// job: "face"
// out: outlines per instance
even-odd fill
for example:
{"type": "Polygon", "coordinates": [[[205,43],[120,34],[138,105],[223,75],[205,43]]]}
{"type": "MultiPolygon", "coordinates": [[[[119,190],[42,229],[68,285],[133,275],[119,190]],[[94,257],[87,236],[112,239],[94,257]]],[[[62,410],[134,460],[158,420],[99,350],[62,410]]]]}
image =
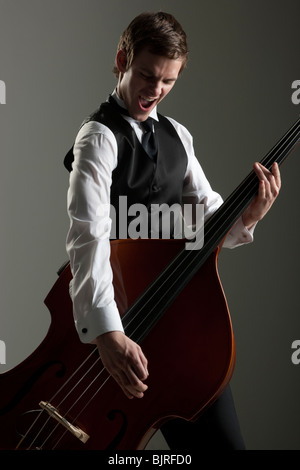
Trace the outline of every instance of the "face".
{"type": "Polygon", "coordinates": [[[118,88],[118,92],[120,97],[125,103],[131,117],[137,120],[142,121],[146,120],[153,109],[172,89],[177,79],[183,63],[180,59],[176,60],[153,54],[146,50],[143,50],[136,56],[128,70],[126,70],[126,56],[123,51],[119,51],[116,58],[116,63],[120,73],[118,88]]]}

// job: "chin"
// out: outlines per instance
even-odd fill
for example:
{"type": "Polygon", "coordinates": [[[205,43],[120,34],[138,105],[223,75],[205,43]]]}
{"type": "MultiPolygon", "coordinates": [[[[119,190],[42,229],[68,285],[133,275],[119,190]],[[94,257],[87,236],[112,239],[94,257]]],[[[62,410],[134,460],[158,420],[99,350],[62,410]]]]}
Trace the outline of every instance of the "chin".
{"type": "Polygon", "coordinates": [[[134,113],[130,113],[133,118],[134,119],[138,121],[144,121],[149,117],[150,111],[143,111],[141,110],[134,113]]]}

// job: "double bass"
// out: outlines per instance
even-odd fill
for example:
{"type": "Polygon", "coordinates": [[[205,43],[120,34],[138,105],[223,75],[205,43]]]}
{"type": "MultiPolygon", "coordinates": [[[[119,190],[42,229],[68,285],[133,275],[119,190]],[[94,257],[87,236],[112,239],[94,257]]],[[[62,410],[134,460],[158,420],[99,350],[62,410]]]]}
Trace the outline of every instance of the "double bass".
{"type": "MultiPolygon", "coordinates": [[[[81,343],[74,325],[69,286],[72,275],[68,263],[60,269],[57,280],[45,299],[45,303],[51,314],[51,323],[45,339],[32,354],[16,367],[0,375],[0,449],[59,450],[143,450],[160,425],[174,416],[193,421],[218,398],[231,379],[235,361],[235,344],[230,314],[217,269],[218,256],[222,242],[230,229],[257,193],[258,179],[252,170],[248,175],[204,225],[205,238],[201,249],[185,250],[185,240],[111,240],[111,262],[113,270],[116,299],[126,334],[141,346],[149,362],[150,375],[147,381],[148,389],[143,398],[138,400],[129,400],[104,368],[95,345],[81,343]]],[[[281,165],[300,141],[300,120],[299,118],[260,162],[269,170],[274,162],[281,165]]]]}

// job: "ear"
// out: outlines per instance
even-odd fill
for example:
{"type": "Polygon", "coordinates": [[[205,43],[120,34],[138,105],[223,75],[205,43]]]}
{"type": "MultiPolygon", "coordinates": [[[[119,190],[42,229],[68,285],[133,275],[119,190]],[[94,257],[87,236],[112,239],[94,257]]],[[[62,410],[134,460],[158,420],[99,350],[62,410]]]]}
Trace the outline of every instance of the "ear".
{"type": "Polygon", "coordinates": [[[126,67],[127,63],[127,59],[126,54],[123,50],[119,50],[117,53],[116,58],[116,65],[120,73],[125,73],[127,69],[126,67]]]}

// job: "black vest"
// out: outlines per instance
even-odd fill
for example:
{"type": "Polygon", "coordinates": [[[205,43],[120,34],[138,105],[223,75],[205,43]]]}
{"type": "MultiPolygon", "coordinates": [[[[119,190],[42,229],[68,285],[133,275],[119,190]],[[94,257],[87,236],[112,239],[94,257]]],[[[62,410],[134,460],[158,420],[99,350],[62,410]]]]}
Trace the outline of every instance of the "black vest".
{"type": "MultiPolygon", "coordinates": [[[[118,164],[112,174],[111,197],[110,203],[115,207],[117,222],[119,218],[119,196],[127,196],[127,207],[139,203],[147,207],[149,212],[152,204],[166,204],[170,207],[174,204],[181,204],[183,183],[187,165],[187,155],[183,145],[174,127],[167,118],[158,114],[159,121],[154,122],[155,130],[158,146],[157,163],[153,162],[146,153],[131,126],[109,102],[104,102],[97,110],[83,122],[97,121],[108,127],[114,133],[118,147],[118,164]]],[[[65,167],[71,172],[73,163],[73,146],[66,156],[64,162],[65,167]]],[[[128,224],[133,219],[128,216],[128,224]]]]}

